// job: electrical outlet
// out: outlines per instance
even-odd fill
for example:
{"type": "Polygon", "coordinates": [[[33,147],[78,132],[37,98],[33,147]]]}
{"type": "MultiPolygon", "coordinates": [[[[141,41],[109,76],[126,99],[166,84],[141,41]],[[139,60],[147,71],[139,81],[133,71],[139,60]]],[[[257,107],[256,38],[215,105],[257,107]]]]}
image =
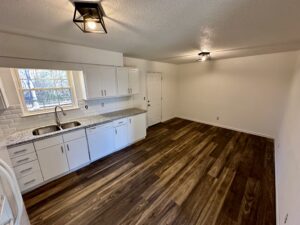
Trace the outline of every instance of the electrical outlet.
{"type": "Polygon", "coordinates": [[[287,224],[288,219],[288,215],[287,213],[284,220],[284,224],[287,224]]]}

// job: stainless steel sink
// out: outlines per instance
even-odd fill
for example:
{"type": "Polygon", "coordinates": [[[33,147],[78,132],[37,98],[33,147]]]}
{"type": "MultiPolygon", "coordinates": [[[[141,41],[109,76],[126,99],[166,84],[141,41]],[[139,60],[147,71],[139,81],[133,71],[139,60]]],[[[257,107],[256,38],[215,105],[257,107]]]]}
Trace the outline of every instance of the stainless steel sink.
{"type": "Polygon", "coordinates": [[[81,125],[81,123],[77,121],[74,121],[72,122],[61,124],[61,128],[63,129],[67,129],[79,126],[81,125]]]}
{"type": "Polygon", "coordinates": [[[55,125],[49,125],[51,126],[47,126],[35,129],[34,131],[33,129],[33,135],[41,135],[49,133],[53,133],[54,132],[59,131],[61,130],[59,126],[55,125]]]}

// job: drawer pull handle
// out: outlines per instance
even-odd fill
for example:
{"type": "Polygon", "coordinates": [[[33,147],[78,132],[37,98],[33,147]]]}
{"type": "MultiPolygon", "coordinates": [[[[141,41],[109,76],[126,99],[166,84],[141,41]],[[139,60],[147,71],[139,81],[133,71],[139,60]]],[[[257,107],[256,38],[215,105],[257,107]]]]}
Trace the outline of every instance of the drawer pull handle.
{"type": "Polygon", "coordinates": [[[27,151],[27,149],[24,149],[14,152],[15,155],[18,154],[22,153],[27,151]]]}
{"type": "Polygon", "coordinates": [[[69,146],[67,143],[67,147],[68,151],[70,151],[69,146]]]}
{"type": "Polygon", "coordinates": [[[29,160],[30,158],[27,157],[27,158],[19,160],[16,162],[19,163],[24,162],[29,160]]]}
{"type": "Polygon", "coordinates": [[[122,122],[124,121],[121,121],[117,123],[121,124],[124,123],[122,122]]]}
{"type": "Polygon", "coordinates": [[[25,169],[21,171],[20,172],[20,173],[24,173],[29,171],[32,170],[32,167],[25,169]]]}
{"type": "Polygon", "coordinates": [[[25,185],[25,186],[30,184],[36,181],[36,179],[33,179],[29,181],[23,184],[25,185]]]}

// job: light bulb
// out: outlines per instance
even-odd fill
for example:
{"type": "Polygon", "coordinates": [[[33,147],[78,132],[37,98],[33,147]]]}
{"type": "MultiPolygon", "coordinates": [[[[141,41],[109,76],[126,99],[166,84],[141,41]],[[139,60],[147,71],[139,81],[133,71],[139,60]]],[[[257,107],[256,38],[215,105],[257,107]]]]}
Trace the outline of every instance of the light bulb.
{"type": "Polygon", "coordinates": [[[89,22],[86,22],[87,27],[92,30],[95,30],[97,26],[96,22],[92,21],[87,21],[89,22]]]}

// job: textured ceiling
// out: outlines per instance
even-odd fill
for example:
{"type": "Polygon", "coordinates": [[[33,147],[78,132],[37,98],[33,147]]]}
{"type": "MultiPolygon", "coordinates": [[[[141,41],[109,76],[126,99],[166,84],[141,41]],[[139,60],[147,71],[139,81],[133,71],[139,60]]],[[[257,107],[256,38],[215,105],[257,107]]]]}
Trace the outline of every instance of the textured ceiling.
{"type": "Polygon", "coordinates": [[[242,56],[290,50],[300,49],[300,31],[299,27],[300,15],[300,0],[294,0],[103,0],[102,4],[106,14],[105,22],[108,30],[108,34],[83,34],[72,21],[74,7],[69,0],[1,0],[0,6],[0,31],[33,36],[53,40],[122,52],[127,56],[136,57],[166,62],[181,63],[195,61],[200,50],[211,50],[213,59],[242,56]]]}

